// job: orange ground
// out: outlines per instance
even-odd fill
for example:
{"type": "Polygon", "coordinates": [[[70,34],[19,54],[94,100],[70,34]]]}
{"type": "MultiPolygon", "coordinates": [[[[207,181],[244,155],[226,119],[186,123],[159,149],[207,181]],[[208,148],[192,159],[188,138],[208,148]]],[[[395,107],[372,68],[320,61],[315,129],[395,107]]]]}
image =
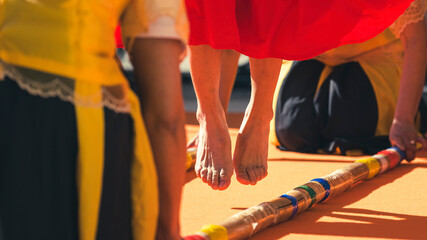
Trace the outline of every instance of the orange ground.
{"type": "MultiPolygon", "coordinates": [[[[409,164],[405,162],[400,166],[371,180],[360,183],[341,195],[315,206],[309,210],[291,220],[265,230],[255,235],[252,239],[264,240],[275,239],[386,239],[427,239],[427,152],[421,152],[415,160],[409,164]]],[[[239,184],[234,177],[231,185],[226,191],[215,191],[196,177],[193,171],[187,173],[187,181],[184,190],[181,214],[182,232],[184,236],[192,234],[206,224],[213,224],[220,223],[231,215],[262,202],[271,200],[292,189],[314,178],[326,175],[352,162],[358,158],[338,156],[302,154],[280,151],[270,144],[269,155],[269,175],[255,186],[246,186],[239,184]]],[[[231,136],[234,144],[241,115],[229,115],[229,123],[231,136]]],[[[192,115],[188,115],[187,135],[189,139],[197,132],[198,128],[192,115]]]]}

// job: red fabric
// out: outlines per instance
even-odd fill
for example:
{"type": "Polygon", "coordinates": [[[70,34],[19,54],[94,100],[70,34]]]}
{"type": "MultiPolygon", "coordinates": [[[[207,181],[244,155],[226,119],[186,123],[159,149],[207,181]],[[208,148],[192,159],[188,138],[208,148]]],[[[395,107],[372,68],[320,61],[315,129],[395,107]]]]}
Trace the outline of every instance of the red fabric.
{"type": "Polygon", "coordinates": [[[377,35],[394,22],[404,11],[409,5],[412,0],[353,0],[349,1],[337,0],[249,0],[186,0],[188,15],[190,23],[190,38],[189,43],[193,45],[207,44],[218,49],[234,49],[246,55],[257,58],[273,57],[292,60],[301,60],[310,58],[330,49],[342,45],[365,41],[377,35]]]}
{"type": "Polygon", "coordinates": [[[121,36],[121,30],[120,25],[117,25],[115,32],[116,46],[118,48],[124,48],[124,47],[121,36]]]}

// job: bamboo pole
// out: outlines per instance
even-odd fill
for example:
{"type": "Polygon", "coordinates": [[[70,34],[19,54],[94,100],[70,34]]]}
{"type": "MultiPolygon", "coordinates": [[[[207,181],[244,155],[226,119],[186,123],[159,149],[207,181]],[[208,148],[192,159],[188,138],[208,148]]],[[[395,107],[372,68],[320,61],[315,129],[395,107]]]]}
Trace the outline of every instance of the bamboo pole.
{"type": "Polygon", "coordinates": [[[290,219],[296,215],[301,213],[321,202],[334,197],[350,188],[358,182],[372,178],[399,165],[402,160],[406,157],[404,152],[396,147],[393,147],[379,152],[373,156],[357,160],[357,161],[320,178],[316,178],[306,183],[291,190],[277,198],[249,208],[232,216],[221,223],[216,225],[210,225],[204,226],[198,233],[183,238],[187,240],[233,240],[246,239],[250,237],[254,234],[268,227],[290,219]]]}

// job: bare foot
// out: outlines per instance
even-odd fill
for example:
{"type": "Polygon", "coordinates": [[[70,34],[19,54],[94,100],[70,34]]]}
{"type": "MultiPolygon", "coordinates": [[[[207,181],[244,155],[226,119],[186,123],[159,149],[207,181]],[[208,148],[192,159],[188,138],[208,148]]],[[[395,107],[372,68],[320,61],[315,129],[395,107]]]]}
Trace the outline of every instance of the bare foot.
{"type": "Polygon", "coordinates": [[[254,185],[265,177],[267,176],[268,139],[269,133],[269,121],[252,122],[248,122],[248,117],[245,116],[236,141],[236,145],[233,158],[233,162],[237,180],[241,183],[247,185],[249,184],[254,185]]]}
{"type": "Polygon", "coordinates": [[[231,156],[231,142],[227,124],[225,120],[225,116],[222,112],[219,117],[208,117],[198,114],[198,118],[200,126],[199,133],[197,155],[195,169],[197,176],[214,189],[224,190],[230,185],[233,168],[231,156]]]}

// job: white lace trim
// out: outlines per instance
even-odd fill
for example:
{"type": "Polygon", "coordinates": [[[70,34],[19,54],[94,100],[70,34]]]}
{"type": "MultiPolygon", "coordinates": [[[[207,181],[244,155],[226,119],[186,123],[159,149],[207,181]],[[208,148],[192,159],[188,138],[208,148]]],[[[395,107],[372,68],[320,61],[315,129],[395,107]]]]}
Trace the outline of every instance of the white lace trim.
{"type": "Polygon", "coordinates": [[[420,21],[424,19],[425,13],[427,10],[427,0],[414,0],[405,12],[389,27],[391,31],[395,34],[396,37],[400,38],[401,35],[406,26],[413,23],[420,21]]]}
{"type": "Polygon", "coordinates": [[[18,69],[9,65],[0,64],[0,81],[4,80],[4,76],[7,76],[18,84],[20,88],[28,92],[29,94],[45,98],[56,97],[60,98],[61,100],[69,102],[75,105],[94,108],[106,107],[118,113],[130,113],[130,105],[125,97],[121,98],[116,97],[107,87],[100,87],[100,91],[97,93],[92,95],[82,96],[75,93],[73,87],[67,85],[66,82],[74,82],[70,79],[63,79],[59,77],[55,77],[52,79],[44,79],[43,83],[23,75],[18,69]]]}

